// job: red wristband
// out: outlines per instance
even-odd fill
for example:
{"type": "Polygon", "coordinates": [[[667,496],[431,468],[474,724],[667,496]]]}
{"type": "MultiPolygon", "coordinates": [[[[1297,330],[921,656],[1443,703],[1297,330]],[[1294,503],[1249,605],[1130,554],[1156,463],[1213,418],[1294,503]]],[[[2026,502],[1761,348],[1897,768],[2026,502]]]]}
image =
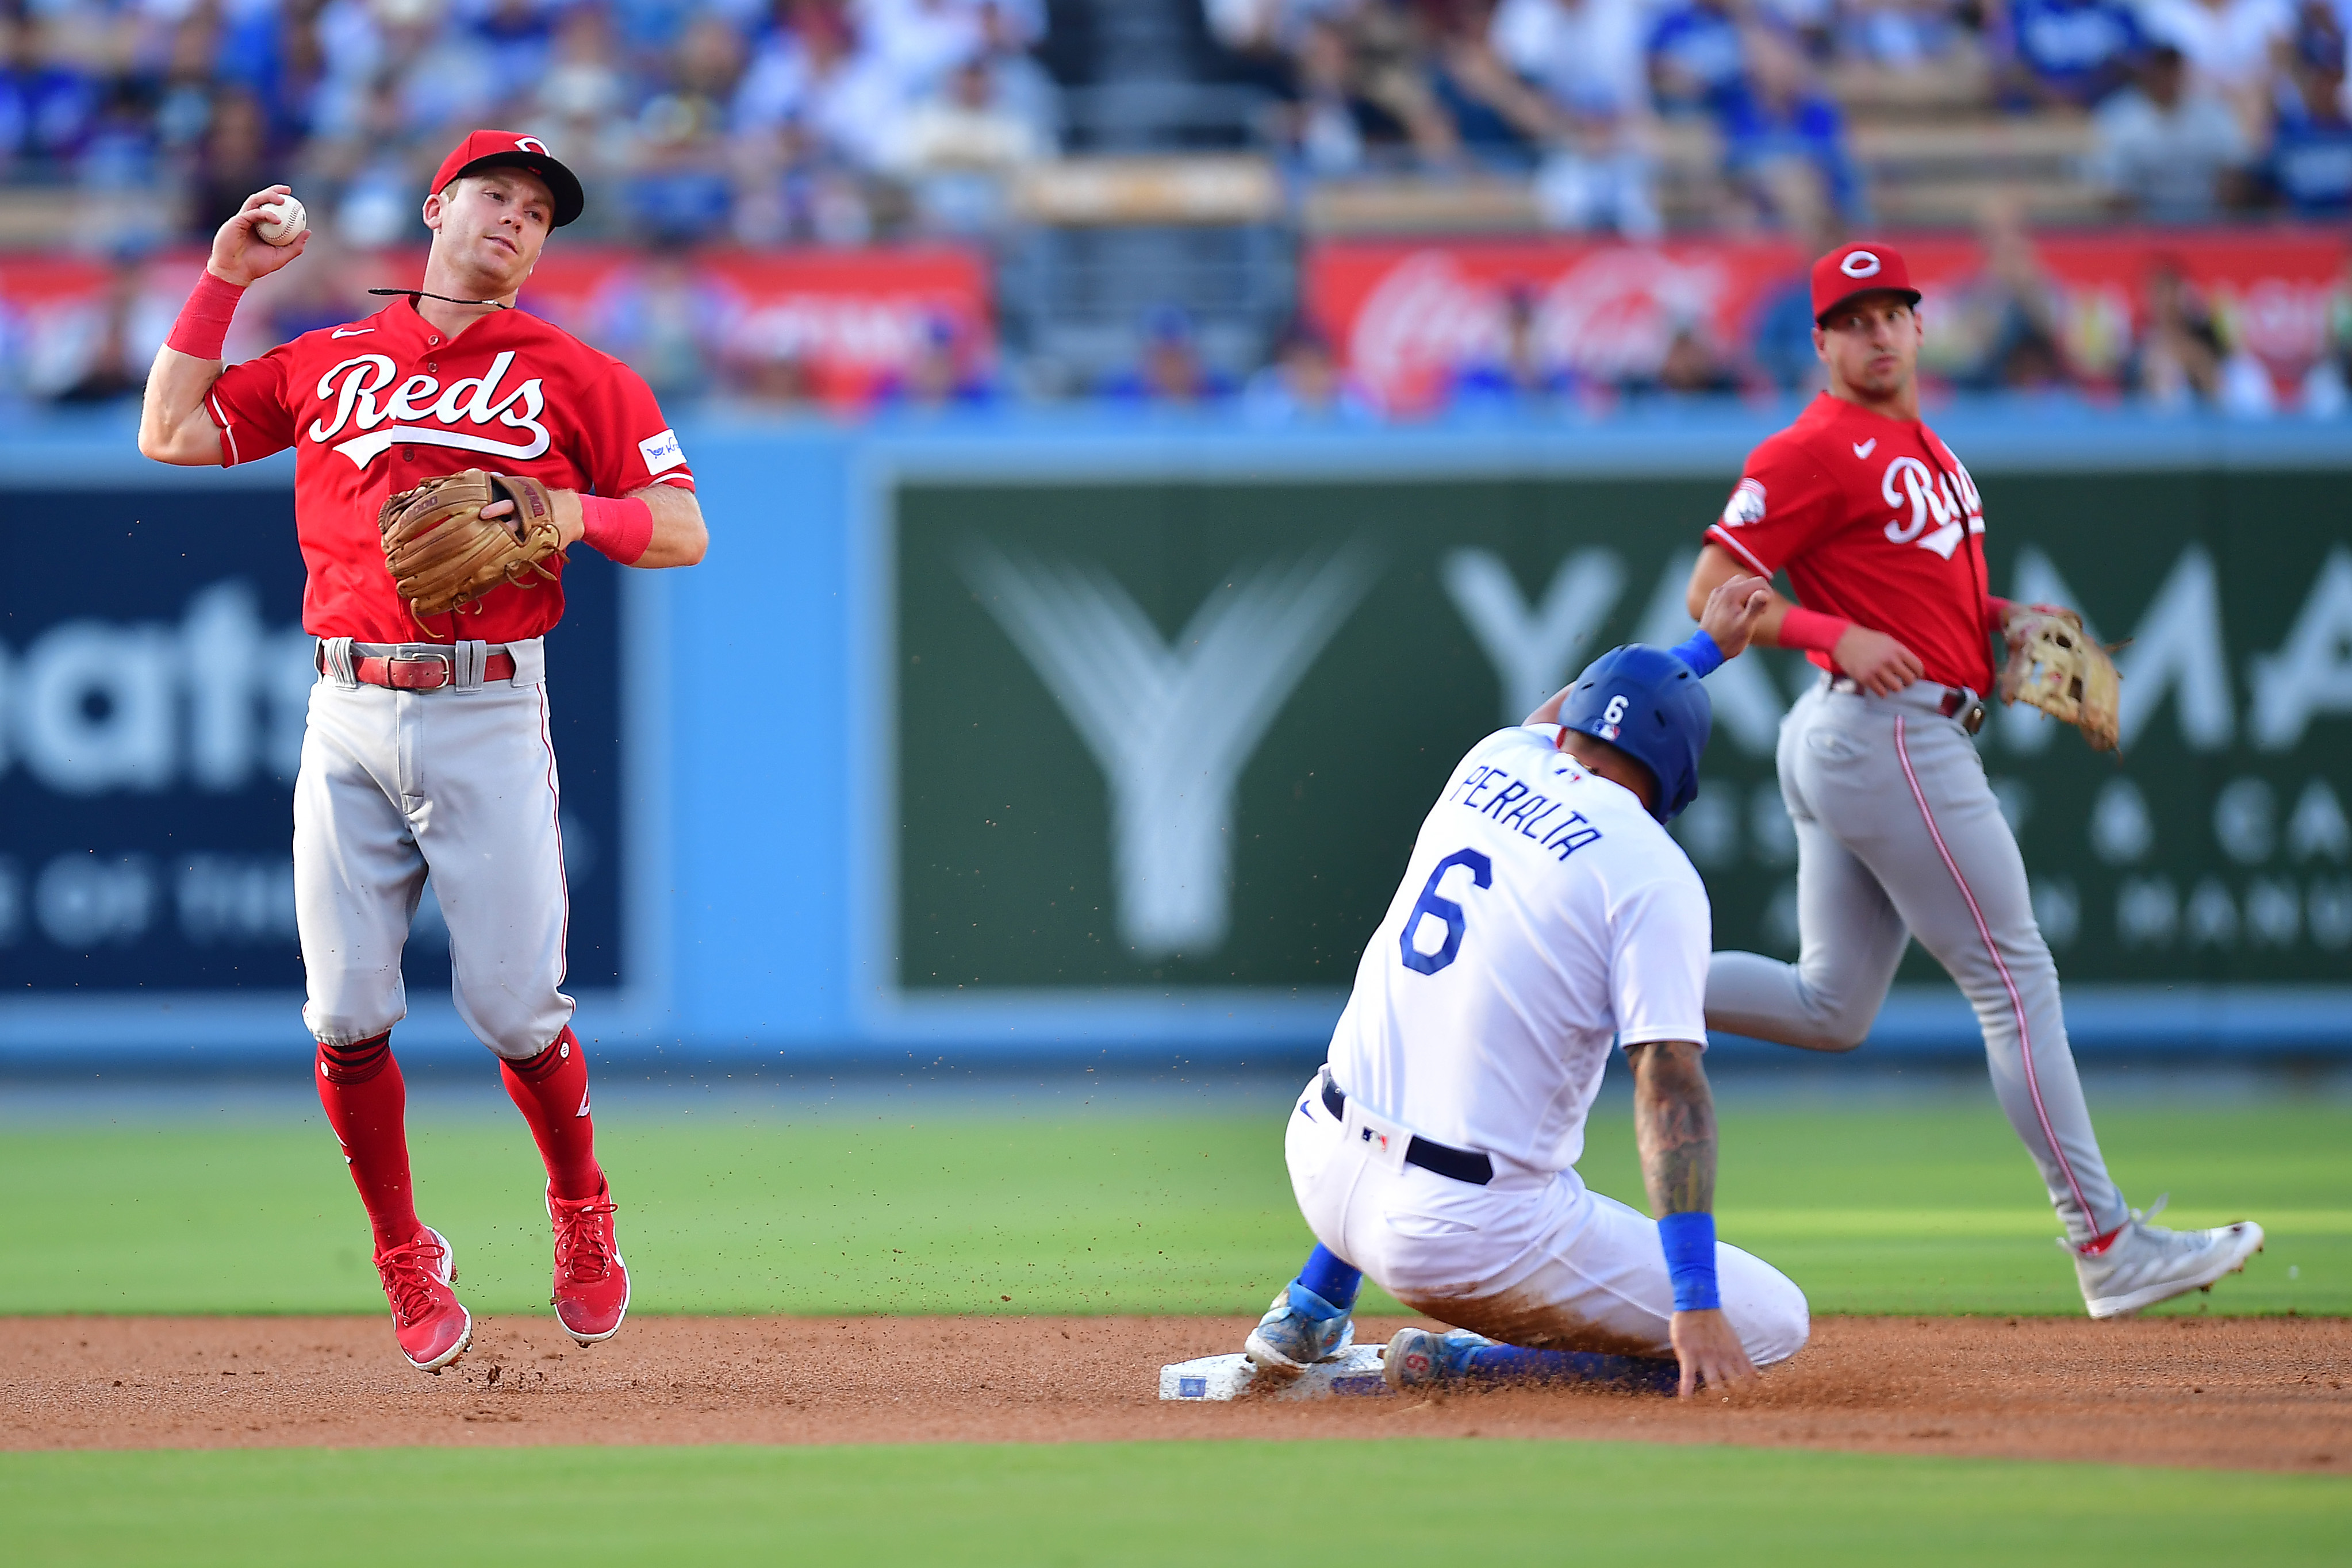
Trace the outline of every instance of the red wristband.
{"type": "Polygon", "coordinates": [[[631,565],[644,556],[650,543],[654,521],[648,503],[638,497],[611,498],[583,494],[580,497],[583,518],[583,541],[621,565],[631,565]]]}
{"type": "Polygon", "coordinates": [[[198,359],[215,361],[222,359],[226,335],[244,289],[205,270],[191,294],[167,338],[167,347],[198,359]]]}
{"type": "Polygon", "coordinates": [[[1798,606],[1791,606],[1784,614],[1778,635],[1779,646],[1831,654],[1838,640],[1852,623],[1845,619],[1798,606]]]}

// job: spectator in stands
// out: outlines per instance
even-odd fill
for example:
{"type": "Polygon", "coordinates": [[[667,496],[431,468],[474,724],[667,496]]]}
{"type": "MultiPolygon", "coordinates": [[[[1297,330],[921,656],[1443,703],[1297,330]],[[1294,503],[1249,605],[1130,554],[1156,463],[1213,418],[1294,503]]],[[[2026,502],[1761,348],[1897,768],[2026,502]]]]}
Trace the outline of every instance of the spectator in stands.
{"type": "Polygon", "coordinates": [[[735,29],[717,16],[706,15],[689,24],[672,56],[668,82],[643,106],[636,118],[627,197],[632,216],[640,230],[685,239],[712,236],[722,231],[729,214],[731,187],[725,111],[743,68],[742,42],[735,29]]]}
{"type": "Polygon", "coordinates": [[[2270,181],[2280,198],[2301,216],[2339,216],[2352,210],[2352,117],[2347,117],[2345,95],[2346,39],[2323,5],[2307,5],[2284,78],[2279,85],[2269,165],[2270,181]]]}
{"type": "Polygon", "coordinates": [[[2090,172],[2117,212],[2168,224],[2210,221],[2224,204],[2242,202],[2250,152],[2246,137],[2228,104],[2212,92],[2189,81],[2181,52],[2168,43],[2147,50],[2136,84],[2109,97],[2094,116],[2095,145],[2090,172]]]}
{"type": "Polygon", "coordinates": [[[1671,115],[1718,114],[1739,87],[1747,68],[1746,47],[1734,0],[1689,0],[1664,10],[1650,35],[1647,48],[1652,92],[1658,108],[1671,115]]]}
{"type": "Polygon", "coordinates": [[[1737,393],[1741,388],[1738,375],[1716,351],[1702,325],[1693,320],[1679,323],[1654,373],[1629,377],[1622,389],[1630,395],[1675,398],[1724,396],[1737,393]]]}
{"type": "Polygon", "coordinates": [[[886,166],[912,188],[918,211],[928,228],[943,233],[977,234],[994,227],[1003,214],[1005,180],[1024,167],[1048,156],[1053,149],[1034,123],[1007,109],[997,98],[998,79],[986,53],[977,53],[950,74],[940,90],[912,108],[898,125],[886,149],[886,166]]]}
{"type": "Polygon", "coordinates": [[[1653,239],[1664,231],[1653,192],[1654,172],[1644,138],[1649,111],[1644,18],[1640,0],[1501,0],[1490,29],[1496,54],[1549,98],[1556,120],[1537,183],[1538,204],[1551,226],[1571,230],[1607,228],[1635,239],[1653,239]]]}
{"type": "Polygon", "coordinates": [[[1355,173],[1375,162],[1393,162],[1408,152],[1424,161],[1442,162],[1452,158],[1460,144],[1451,119],[1441,110],[1425,74],[1402,48],[1402,34],[1384,13],[1370,6],[1348,17],[1313,16],[1302,23],[1293,58],[1294,96],[1285,117],[1285,140],[1307,170],[1325,176],[1355,173]]]}
{"type": "Polygon", "coordinates": [[[1447,404],[1458,412],[1479,412],[1507,406],[1545,403],[1573,394],[1580,384],[1571,366],[1547,354],[1540,337],[1540,299],[1536,288],[1521,283],[1504,289],[1499,299],[1499,333],[1489,339],[1483,334],[1468,354],[1453,367],[1447,391],[1447,404]]]}
{"type": "Polygon", "coordinates": [[[1850,59],[1865,60],[1909,78],[1939,67],[1951,67],[1973,41],[1965,42],[1955,7],[1931,0],[1847,0],[1841,16],[1843,53],[1850,59]]]}
{"type": "Polygon", "coordinates": [[[2346,276],[2340,278],[2331,306],[2320,354],[2302,377],[2298,402],[2301,412],[2313,417],[2339,418],[2352,403],[2352,268],[2348,268],[2346,276]]]}
{"type": "Polygon", "coordinates": [[[2073,379],[2061,347],[2060,298],[2026,228],[2022,204],[2012,194],[1988,201],[1979,228],[1982,260],[1973,274],[1955,286],[1936,290],[1933,328],[1921,354],[1922,371],[1960,388],[1981,392],[2019,385],[2043,390],[2070,383],[2073,379]]]}
{"type": "Polygon", "coordinates": [[[2130,80],[2142,39],[2135,10],[2121,0],[2006,0],[1995,13],[1988,33],[1995,57],[1998,85],[2004,99],[2015,107],[2092,109],[2130,80]]]}
{"type": "Polygon", "coordinates": [[[207,242],[222,224],[239,211],[248,194],[278,180],[268,139],[268,119],[260,103],[248,92],[231,89],[216,94],[191,195],[187,230],[189,239],[207,242]]]}
{"type": "Polygon", "coordinates": [[[1746,71],[1721,99],[1717,115],[1726,143],[1726,169],[1747,195],[1769,216],[1790,227],[1803,223],[1808,215],[1792,210],[1792,190],[1815,189],[1830,209],[1848,224],[1866,222],[1865,189],[1846,145],[1843,112],[1822,88],[1802,53],[1781,29],[1754,24],[1744,29],[1746,71]]]}
{"type": "Polygon", "coordinates": [[[976,409],[992,405],[1002,394],[1001,389],[978,361],[952,318],[935,312],[924,316],[916,342],[903,369],[886,376],[877,390],[876,400],[879,406],[919,410],[976,409]]]}
{"type": "Polygon", "coordinates": [[[64,312],[48,325],[33,377],[37,390],[61,405],[107,403],[138,396],[167,323],[160,323],[144,288],[145,258],[132,252],[116,256],[104,295],[64,312]]]}
{"type": "Polygon", "coordinates": [[[525,100],[548,76],[552,65],[556,7],[530,0],[479,0],[471,26],[484,47],[494,90],[499,102],[516,102],[525,100]]]}
{"type": "Polygon", "coordinates": [[[2190,287],[2178,260],[2162,256],[2151,265],[2146,289],[2147,321],[2132,361],[2130,382],[2135,392],[2158,408],[2179,409],[2201,403],[2237,415],[2264,415],[2275,411],[2277,397],[2267,371],[2251,353],[2228,344],[2214,316],[2190,287]]]}
{"type": "Polygon", "coordinates": [[[658,397],[678,402],[709,392],[718,381],[719,354],[732,327],[729,298],[695,264],[694,252],[682,235],[672,234],[658,237],[642,264],[622,269],[600,289],[589,307],[585,335],[599,348],[623,359],[644,378],[658,397]]]}
{"type": "Polygon", "coordinates": [[[100,103],[100,79],[55,46],[56,24],[41,11],[0,12],[0,157],[11,173],[64,174],[81,150],[100,103]]]}
{"type": "Polygon", "coordinates": [[[1334,420],[1364,421],[1377,417],[1371,402],[1339,367],[1328,338],[1313,325],[1298,321],[1286,330],[1276,347],[1274,361],[1253,375],[1244,392],[1244,413],[1256,423],[1285,424],[1334,420]]]}
{"type": "Polygon", "coordinates": [[[2190,87],[2215,94],[2231,108],[2250,147],[2258,147],[2269,126],[2271,89],[2277,59],[2294,27],[2294,0],[2143,0],[2143,22],[2152,39],[2176,47],[2186,62],[2190,87]]]}
{"type": "Polygon", "coordinates": [[[1440,110],[1450,118],[1463,149],[1476,161],[1523,166],[1552,136],[1559,121],[1546,97],[1519,77],[1495,49],[1492,34],[1496,0],[1419,0],[1420,19],[1426,35],[1431,86],[1440,110]]]}
{"type": "Polygon", "coordinates": [[[1229,398],[1235,390],[1231,381],[1203,359],[1192,315],[1179,306],[1164,306],[1152,312],[1144,323],[1143,346],[1137,368],[1116,374],[1102,386],[1103,394],[1115,402],[1193,407],[1229,398]]]}
{"type": "MultiPolygon", "coordinates": [[[[622,69],[614,31],[606,11],[593,5],[582,5],[566,11],[553,32],[548,72],[536,87],[534,121],[547,124],[551,140],[560,156],[588,182],[622,162],[627,154],[626,107],[629,89],[622,69]]],[[[594,215],[598,204],[592,202],[588,216],[594,215]]]]}
{"type": "Polygon", "coordinates": [[[794,141],[817,158],[861,170],[876,168],[882,161],[883,148],[902,107],[902,79],[897,68],[878,53],[866,48],[843,11],[823,0],[785,0],[782,23],[764,41],[735,94],[731,118],[739,132],[771,131],[788,123],[797,131],[794,141]]]}

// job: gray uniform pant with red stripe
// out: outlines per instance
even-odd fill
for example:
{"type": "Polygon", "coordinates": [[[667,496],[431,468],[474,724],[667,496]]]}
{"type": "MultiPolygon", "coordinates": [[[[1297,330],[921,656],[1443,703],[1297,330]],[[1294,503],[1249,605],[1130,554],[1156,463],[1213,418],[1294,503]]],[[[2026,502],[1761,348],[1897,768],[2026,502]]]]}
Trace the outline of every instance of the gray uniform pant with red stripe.
{"type": "Polygon", "coordinates": [[[424,691],[383,689],[325,674],[312,688],[294,800],[293,852],[297,922],[309,992],[303,1017],[313,1036],[328,1044],[349,1044],[391,1030],[408,1010],[401,959],[429,871],[448,929],[455,998],[461,1020],[499,1057],[525,1060],[550,1045],[572,1018],[573,999],[562,992],[569,907],[560,831],[560,792],[539,643],[510,644],[520,667],[515,679],[424,691]]]}
{"type": "Polygon", "coordinates": [[[1832,691],[1824,682],[1796,702],[1780,728],[1779,778],[1798,840],[1801,956],[1793,966],[1753,954],[1718,952],[1712,956],[1706,1007],[1709,1028],[1810,1049],[1843,1051],[1861,1044],[1877,1013],[1911,936],[1948,970],[1979,1017],[1998,1100],[2040,1169],[2071,1239],[2079,1243],[2123,1224],[2128,1212],[2103,1162],[2067,1040],[2055,967],[2032,911],[2025,866],[1968,733],[1937,710],[1944,688],[1925,682],[1887,698],[1832,691]]]}

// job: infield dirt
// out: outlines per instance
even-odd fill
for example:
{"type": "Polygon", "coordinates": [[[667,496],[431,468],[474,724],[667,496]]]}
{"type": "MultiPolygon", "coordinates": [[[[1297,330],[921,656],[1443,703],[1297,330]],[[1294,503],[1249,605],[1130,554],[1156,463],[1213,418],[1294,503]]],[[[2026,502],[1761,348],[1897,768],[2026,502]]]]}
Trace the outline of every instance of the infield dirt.
{"type": "MultiPolygon", "coordinates": [[[[1552,1388],[1294,1404],[1171,1405],[1155,1397],[1161,1364],[1238,1347],[1254,1318],[636,1318],[614,1343],[583,1350],[545,1317],[478,1319],[472,1351],[442,1375],[416,1374],[398,1359],[386,1322],[373,1318],[19,1318],[0,1320],[0,1448],[1095,1440],[1440,1436],[1632,1439],[2352,1473],[2352,1321],[2179,1317],[2112,1323],[2042,1319],[1820,1318],[1808,1349],[1738,1404],[1552,1388]]],[[[1361,1320],[1358,1333],[1370,1343],[1412,1320],[1361,1320]]]]}

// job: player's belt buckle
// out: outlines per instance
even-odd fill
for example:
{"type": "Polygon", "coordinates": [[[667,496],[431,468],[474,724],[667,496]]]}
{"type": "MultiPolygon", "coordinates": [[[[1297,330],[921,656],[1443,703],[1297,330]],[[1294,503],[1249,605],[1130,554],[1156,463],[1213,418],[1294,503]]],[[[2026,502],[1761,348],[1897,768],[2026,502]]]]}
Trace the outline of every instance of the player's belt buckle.
{"type": "Polygon", "coordinates": [[[1974,736],[1980,730],[1986,716],[1985,704],[1969,692],[1961,688],[1948,688],[1939,706],[1944,716],[1957,718],[1967,734],[1974,736]]]}
{"type": "Polygon", "coordinates": [[[404,654],[389,657],[383,661],[387,685],[395,689],[409,690],[436,690],[451,685],[455,680],[453,658],[436,654],[404,654]]]}

